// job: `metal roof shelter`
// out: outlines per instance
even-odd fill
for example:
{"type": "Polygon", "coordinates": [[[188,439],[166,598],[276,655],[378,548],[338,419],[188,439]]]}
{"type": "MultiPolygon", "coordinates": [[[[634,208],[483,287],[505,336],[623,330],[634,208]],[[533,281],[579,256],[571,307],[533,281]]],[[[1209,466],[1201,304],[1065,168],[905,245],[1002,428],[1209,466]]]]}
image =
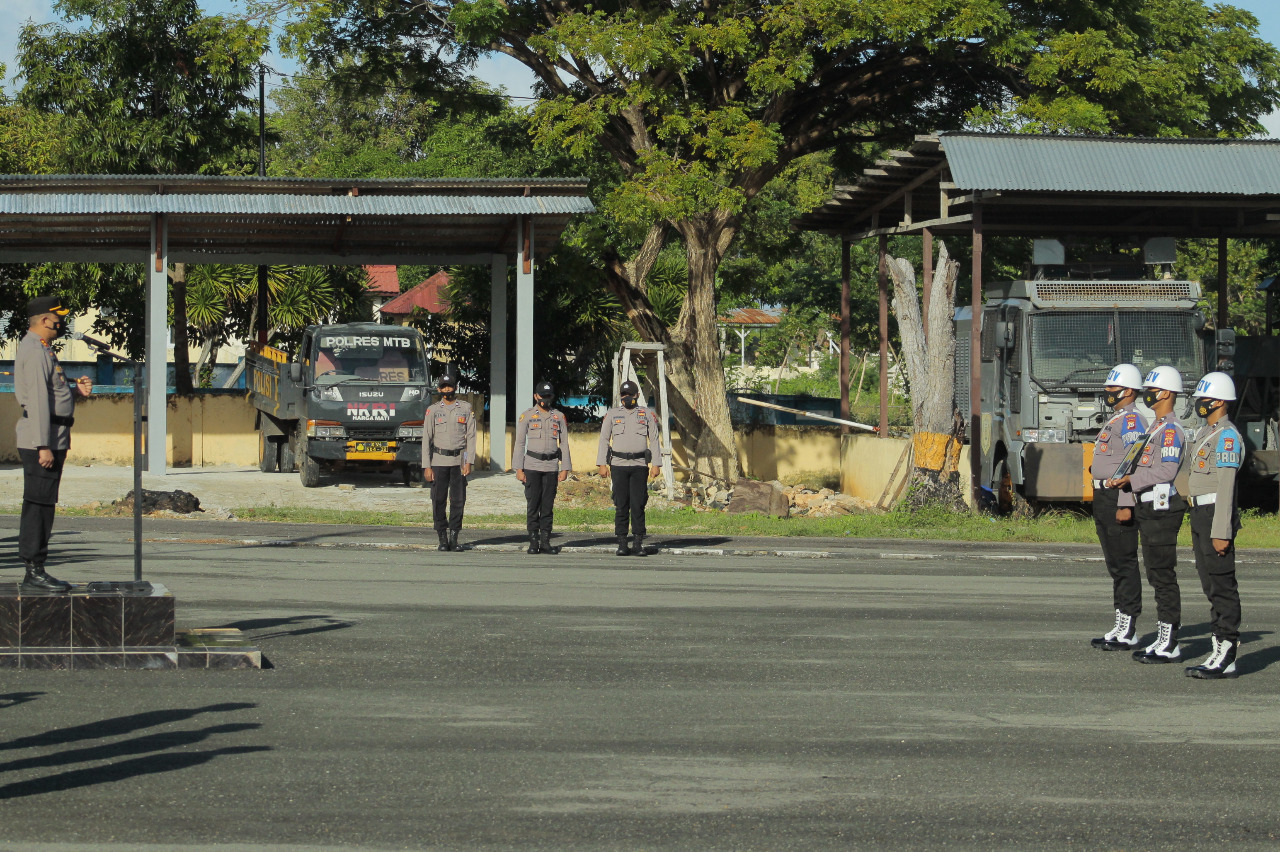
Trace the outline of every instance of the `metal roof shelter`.
{"type": "MultiPolygon", "coordinates": [[[[184,176],[0,175],[0,262],[143,262],[147,263],[146,364],[166,364],[167,264],[174,262],[193,263],[335,265],[395,264],[488,265],[491,270],[491,465],[504,469],[506,383],[507,270],[516,266],[516,392],[519,399],[532,398],[533,292],[535,259],[546,255],[574,214],[592,212],[585,179],[365,180],[184,176]]],[[[148,370],[147,447],[166,447],[165,381],[152,381],[148,370]]],[[[147,454],[147,471],[163,474],[166,462],[163,452],[147,454]]]]}
{"type": "MultiPolygon", "coordinates": [[[[1020,135],[959,132],[917,137],[907,150],[891,151],[850,186],[839,186],[827,203],[795,222],[797,227],[843,238],[843,274],[841,368],[843,417],[848,417],[850,242],[877,236],[880,247],[881,436],[887,435],[887,290],[886,245],[889,235],[923,236],[924,280],[932,280],[933,235],[970,235],[973,251],[971,275],[974,340],[981,332],[983,238],[987,235],[1035,237],[1114,237],[1139,241],[1150,237],[1217,238],[1219,281],[1226,279],[1226,240],[1231,237],[1280,237],[1280,141],[1224,139],[1149,139],[1020,135]]],[[[980,358],[971,359],[970,434],[978,434],[980,358]]],[[[1220,287],[1218,306],[1219,325],[1226,324],[1226,292],[1220,287]]]]}

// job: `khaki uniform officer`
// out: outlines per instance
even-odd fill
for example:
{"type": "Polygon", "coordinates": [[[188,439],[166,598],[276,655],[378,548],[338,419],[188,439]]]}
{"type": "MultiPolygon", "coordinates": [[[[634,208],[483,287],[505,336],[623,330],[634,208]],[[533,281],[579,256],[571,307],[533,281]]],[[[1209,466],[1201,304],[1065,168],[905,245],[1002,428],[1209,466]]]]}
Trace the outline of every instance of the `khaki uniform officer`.
{"type": "Polygon", "coordinates": [[[646,534],[645,511],[648,497],[647,480],[658,475],[660,468],[655,462],[661,459],[660,426],[654,410],[637,406],[639,390],[635,382],[627,381],[620,386],[622,405],[609,409],[603,420],[598,448],[597,463],[600,475],[612,478],[612,494],[615,507],[615,533],[618,544],[616,555],[623,556],[632,554],[645,557],[644,538],[646,534]],[[628,549],[628,517],[634,537],[634,548],[628,549]]]}
{"type": "Polygon", "coordinates": [[[555,398],[554,387],[548,382],[542,382],[535,391],[536,405],[521,414],[518,421],[511,465],[519,482],[524,482],[527,508],[527,529],[529,536],[528,554],[553,553],[550,540],[553,523],[553,508],[559,483],[565,480],[572,468],[567,420],[561,411],[552,408],[555,398]]]}
{"type": "Polygon", "coordinates": [[[1178,533],[1188,506],[1186,499],[1177,493],[1174,484],[1185,448],[1185,433],[1173,410],[1177,395],[1182,394],[1182,378],[1172,366],[1158,366],[1145,377],[1143,401],[1154,413],[1156,418],[1147,431],[1148,441],[1132,474],[1109,480],[1108,487],[1124,488],[1118,498],[1117,519],[1121,524],[1135,517],[1139,529],[1147,578],[1153,589],[1158,618],[1156,639],[1148,646],[1133,653],[1134,660],[1144,663],[1169,663],[1181,658],[1177,635],[1180,624],[1180,591],[1176,574],[1176,550],[1178,533]]]}
{"type": "Polygon", "coordinates": [[[1142,375],[1133,364],[1119,364],[1110,372],[1104,387],[1106,403],[1113,408],[1113,414],[1100,431],[1095,443],[1090,473],[1094,490],[1093,509],[1096,530],[1107,568],[1113,582],[1114,625],[1108,633],[1090,641],[1093,646],[1107,651],[1131,650],[1137,647],[1136,620],[1142,609],[1142,582],[1138,558],[1139,533],[1132,519],[1122,524],[1117,518],[1118,489],[1108,487],[1129,447],[1145,433],[1147,424],[1133,406],[1142,387],[1142,375]]]}
{"type": "Polygon", "coordinates": [[[428,448],[428,462],[424,469],[425,478],[431,483],[434,526],[439,538],[438,551],[459,551],[458,536],[461,529],[466,499],[466,478],[471,471],[476,452],[476,426],[471,404],[456,399],[457,377],[447,372],[437,383],[442,398],[427,408],[424,425],[424,443],[428,448]],[[449,511],[446,520],[446,503],[449,511]]]}
{"type": "Polygon", "coordinates": [[[21,587],[27,591],[66,592],[71,585],[46,574],[45,568],[61,477],[68,449],[76,399],[89,396],[92,391],[92,381],[84,375],[72,383],[68,381],[50,343],[65,332],[65,317],[69,312],[53,297],[39,297],[28,303],[29,330],[19,343],[15,360],[15,394],[23,413],[16,425],[17,446],[24,473],[24,486],[19,535],[19,554],[27,570],[21,587]]]}
{"type": "Polygon", "coordinates": [[[1244,448],[1240,431],[1226,418],[1227,403],[1236,399],[1234,383],[1226,373],[1212,372],[1202,377],[1193,394],[1198,400],[1196,412],[1207,420],[1191,441],[1183,466],[1187,473],[1193,550],[1202,587],[1211,606],[1212,652],[1204,663],[1184,669],[1188,676],[1204,679],[1235,677],[1241,617],[1240,599],[1236,579],[1233,540],[1240,525],[1236,497],[1237,476],[1244,458],[1244,448]]]}

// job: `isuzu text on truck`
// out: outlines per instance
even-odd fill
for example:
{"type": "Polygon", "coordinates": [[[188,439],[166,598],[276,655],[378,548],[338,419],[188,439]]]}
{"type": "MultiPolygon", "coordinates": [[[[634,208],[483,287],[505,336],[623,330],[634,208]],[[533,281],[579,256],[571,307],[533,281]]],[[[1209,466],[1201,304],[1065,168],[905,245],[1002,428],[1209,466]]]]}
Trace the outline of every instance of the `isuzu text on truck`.
{"type": "Polygon", "coordinates": [[[400,470],[407,483],[421,478],[423,421],[430,400],[425,345],[420,331],[406,327],[363,323],[307,327],[295,358],[270,346],[252,344],[246,359],[246,383],[258,415],[261,471],[291,472],[296,468],[305,487],[316,487],[323,472],[351,469],[400,470]]]}

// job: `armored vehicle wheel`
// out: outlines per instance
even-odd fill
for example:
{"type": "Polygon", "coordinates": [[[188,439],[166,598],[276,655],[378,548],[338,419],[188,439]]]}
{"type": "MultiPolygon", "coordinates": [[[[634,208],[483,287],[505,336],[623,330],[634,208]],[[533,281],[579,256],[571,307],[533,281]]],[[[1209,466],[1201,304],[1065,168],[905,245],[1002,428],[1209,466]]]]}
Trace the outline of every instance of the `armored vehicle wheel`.
{"type": "Polygon", "coordinates": [[[302,485],[308,488],[316,487],[320,484],[321,474],[319,463],[306,453],[305,445],[300,448],[297,458],[297,467],[302,485]]]}
{"type": "Polygon", "coordinates": [[[995,494],[997,511],[1001,516],[1024,517],[1033,517],[1035,508],[1018,491],[1012,480],[1011,472],[1007,460],[1002,459],[997,463],[993,472],[995,480],[993,484],[993,490],[995,494]]]}
{"type": "Polygon", "coordinates": [[[279,446],[277,442],[268,437],[260,430],[259,437],[260,472],[270,473],[277,471],[279,446]]]}
{"type": "Polygon", "coordinates": [[[296,471],[296,456],[294,439],[290,438],[286,438],[280,443],[279,466],[280,473],[291,473],[296,471]]]}

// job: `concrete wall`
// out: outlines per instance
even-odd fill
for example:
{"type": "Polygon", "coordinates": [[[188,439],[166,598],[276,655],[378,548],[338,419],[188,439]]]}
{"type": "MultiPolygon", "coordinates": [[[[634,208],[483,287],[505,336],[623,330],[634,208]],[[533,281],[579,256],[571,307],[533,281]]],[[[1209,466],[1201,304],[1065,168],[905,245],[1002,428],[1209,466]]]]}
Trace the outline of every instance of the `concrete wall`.
{"type": "MultiPolygon", "coordinates": [[[[912,440],[904,438],[886,438],[864,433],[841,437],[840,462],[840,491],[875,503],[884,497],[883,505],[891,505],[904,491],[911,464],[909,454],[912,440]]],[[[969,446],[960,448],[959,470],[961,475],[961,485],[967,503],[971,503],[969,480],[969,446]]]]}

